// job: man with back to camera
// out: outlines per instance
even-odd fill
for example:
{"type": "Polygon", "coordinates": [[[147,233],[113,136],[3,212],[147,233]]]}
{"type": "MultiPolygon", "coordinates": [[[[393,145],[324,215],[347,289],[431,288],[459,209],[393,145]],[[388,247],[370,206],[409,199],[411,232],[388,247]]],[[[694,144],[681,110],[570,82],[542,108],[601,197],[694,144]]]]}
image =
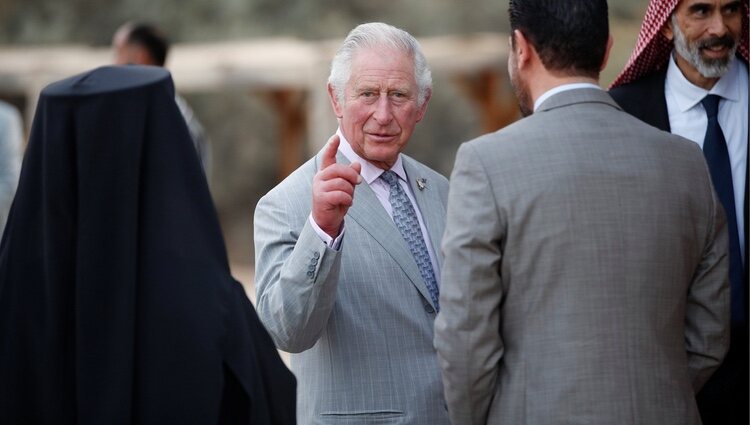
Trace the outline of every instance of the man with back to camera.
{"type": "Polygon", "coordinates": [[[525,119],[460,146],[452,175],[443,247],[444,261],[440,302],[442,308],[436,320],[435,343],[443,372],[446,399],[453,424],[700,424],[694,394],[720,364],[728,346],[729,302],[726,222],[699,148],[694,143],[646,125],[623,111],[597,83],[612,41],[609,35],[606,0],[547,1],[543,0],[510,0],[509,12],[512,32],[509,72],[525,119]]]}
{"type": "Polygon", "coordinates": [[[438,307],[439,269],[441,261],[438,248],[444,225],[448,184],[446,178],[402,153],[417,123],[423,119],[431,93],[431,75],[418,42],[407,32],[382,23],[367,23],[351,31],[333,59],[327,90],[340,127],[324,148],[263,197],[256,206],[254,223],[257,305],[258,314],[279,348],[292,353],[291,366],[298,380],[298,421],[302,424],[449,424],[437,361],[432,343],[434,318],[438,307]]]}
{"type": "Polygon", "coordinates": [[[748,362],[748,257],[746,246],[748,235],[748,159],[748,1],[735,0],[651,0],[636,47],[628,63],[611,87],[610,93],[625,111],[654,126],[689,139],[701,146],[710,169],[713,183],[728,218],[732,309],[730,349],[722,365],[696,397],[704,424],[748,424],[749,375],[748,362]]]}
{"type": "MultiPolygon", "coordinates": [[[[128,22],[122,25],[116,32],[113,38],[113,45],[116,65],[125,65],[132,64],[164,67],[166,62],[169,49],[169,41],[164,33],[155,26],[145,23],[128,22]]],[[[202,125],[192,109],[184,98],[176,93],[175,100],[185,120],[205,174],[210,181],[211,161],[211,152],[209,140],[202,125]]]]}

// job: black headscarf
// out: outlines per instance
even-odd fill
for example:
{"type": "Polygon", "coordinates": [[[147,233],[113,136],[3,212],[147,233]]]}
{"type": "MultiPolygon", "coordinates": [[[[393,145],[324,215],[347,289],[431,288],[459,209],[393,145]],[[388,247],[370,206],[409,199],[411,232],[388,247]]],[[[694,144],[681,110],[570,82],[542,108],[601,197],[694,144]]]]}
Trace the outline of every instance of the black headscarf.
{"type": "Polygon", "coordinates": [[[187,128],[174,101],[174,87],[169,73],[161,68],[132,66],[100,68],[47,86],[40,96],[16,196],[0,247],[0,424],[212,424],[225,423],[280,424],[295,422],[295,380],[281,360],[240,284],[231,278],[224,244],[207,185],[187,128]]]}

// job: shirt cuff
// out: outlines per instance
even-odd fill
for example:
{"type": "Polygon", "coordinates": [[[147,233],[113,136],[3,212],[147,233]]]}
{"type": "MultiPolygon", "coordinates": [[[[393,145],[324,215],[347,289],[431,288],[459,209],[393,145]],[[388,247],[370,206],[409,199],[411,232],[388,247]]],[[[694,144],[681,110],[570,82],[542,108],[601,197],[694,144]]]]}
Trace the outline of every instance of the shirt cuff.
{"type": "Polygon", "coordinates": [[[334,239],[319,227],[312,217],[312,213],[309,216],[309,221],[312,227],[315,232],[328,247],[334,250],[339,250],[343,236],[345,232],[345,223],[343,222],[340,230],[338,236],[334,239]]]}

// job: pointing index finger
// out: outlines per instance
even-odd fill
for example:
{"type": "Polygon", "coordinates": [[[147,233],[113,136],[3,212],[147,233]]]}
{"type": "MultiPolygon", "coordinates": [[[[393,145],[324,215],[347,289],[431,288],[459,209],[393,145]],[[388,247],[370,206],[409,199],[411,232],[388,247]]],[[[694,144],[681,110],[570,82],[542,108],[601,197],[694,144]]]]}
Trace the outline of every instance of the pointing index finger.
{"type": "Polygon", "coordinates": [[[324,169],[336,163],[336,155],[340,141],[339,136],[334,134],[329,140],[327,145],[323,153],[322,158],[321,169],[324,169]]]}

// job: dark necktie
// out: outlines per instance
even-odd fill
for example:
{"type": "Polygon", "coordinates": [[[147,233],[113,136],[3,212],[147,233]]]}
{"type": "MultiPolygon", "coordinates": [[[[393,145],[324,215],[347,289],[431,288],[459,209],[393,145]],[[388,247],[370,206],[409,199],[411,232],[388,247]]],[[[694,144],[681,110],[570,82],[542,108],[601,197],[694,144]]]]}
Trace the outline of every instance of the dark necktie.
{"type": "Polygon", "coordinates": [[[730,266],[729,275],[731,287],[732,313],[732,324],[737,325],[744,324],[746,307],[746,297],[743,279],[743,268],[737,224],[735,200],[731,165],[725,138],[718,121],[718,108],[720,97],[716,95],[707,95],[701,102],[706,111],[708,123],[703,146],[703,150],[710,172],[714,187],[726,214],[729,233],[729,254],[730,266]]]}
{"type": "Polygon", "coordinates": [[[398,180],[398,176],[393,171],[387,170],[379,176],[390,186],[389,201],[393,210],[393,220],[402,236],[407,243],[420,271],[421,276],[424,280],[434,305],[438,312],[438,288],[435,275],[426,245],[415,210],[412,204],[398,180]]]}

